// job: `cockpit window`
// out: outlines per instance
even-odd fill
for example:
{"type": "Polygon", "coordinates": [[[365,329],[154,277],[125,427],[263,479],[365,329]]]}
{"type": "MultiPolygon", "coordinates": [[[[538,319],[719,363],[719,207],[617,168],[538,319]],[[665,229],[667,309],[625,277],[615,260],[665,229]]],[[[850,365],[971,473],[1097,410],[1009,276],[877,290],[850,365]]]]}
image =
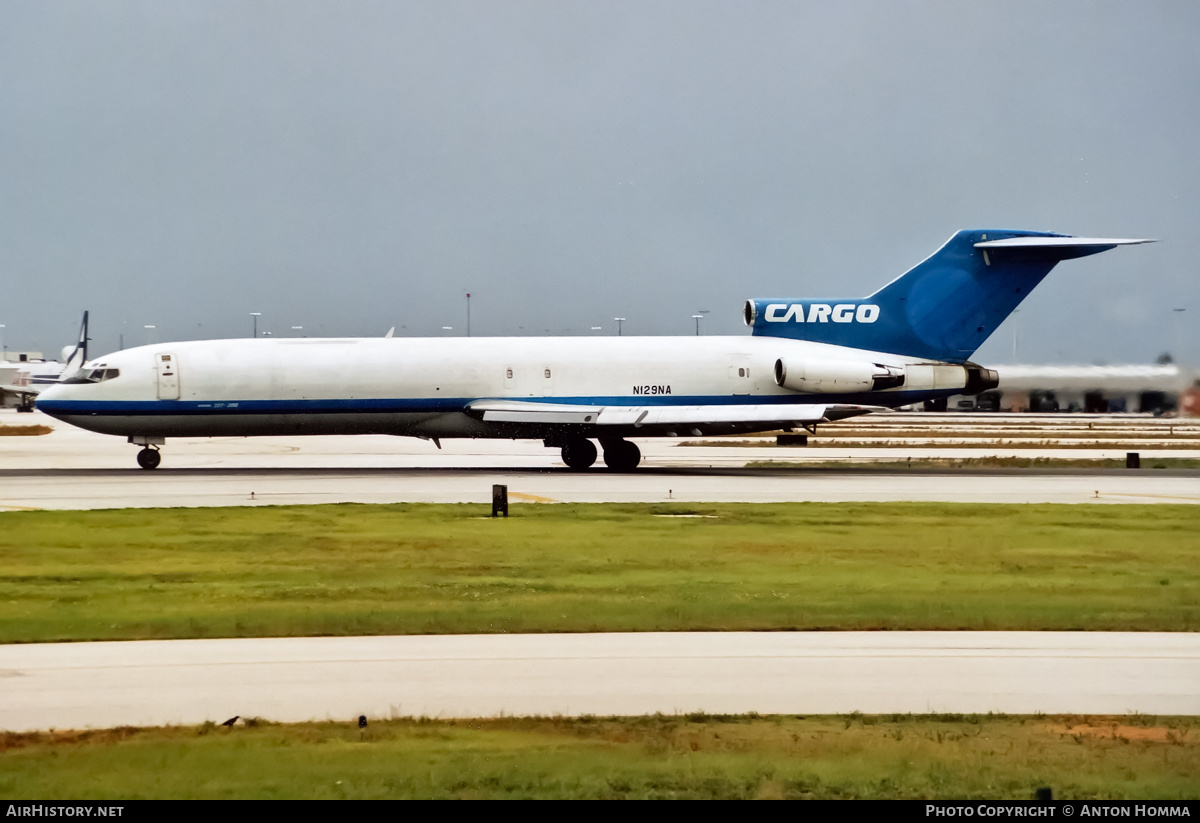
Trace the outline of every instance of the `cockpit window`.
{"type": "Polygon", "coordinates": [[[86,371],[82,371],[75,376],[62,382],[69,384],[97,383],[112,379],[119,376],[119,369],[111,368],[94,368],[86,371]]]}

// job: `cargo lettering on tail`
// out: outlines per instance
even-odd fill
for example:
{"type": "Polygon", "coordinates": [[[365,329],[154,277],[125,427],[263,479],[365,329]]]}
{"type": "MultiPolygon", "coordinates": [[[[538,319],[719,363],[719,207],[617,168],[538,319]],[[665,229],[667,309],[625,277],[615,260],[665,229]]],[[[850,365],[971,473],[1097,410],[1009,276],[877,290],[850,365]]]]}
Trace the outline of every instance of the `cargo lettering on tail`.
{"type": "Polygon", "coordinates": [[[880,307],[873,304],[840,303],[833,305],[825,303],[809,303],[807,311],[807,321],[804,303],[771,303],[766,306],[764,315],[766,322],[777,323],[791,322],[800,323],[823,323],[827,322],[842,323],[874,323],[879,319],[880,307]]]}

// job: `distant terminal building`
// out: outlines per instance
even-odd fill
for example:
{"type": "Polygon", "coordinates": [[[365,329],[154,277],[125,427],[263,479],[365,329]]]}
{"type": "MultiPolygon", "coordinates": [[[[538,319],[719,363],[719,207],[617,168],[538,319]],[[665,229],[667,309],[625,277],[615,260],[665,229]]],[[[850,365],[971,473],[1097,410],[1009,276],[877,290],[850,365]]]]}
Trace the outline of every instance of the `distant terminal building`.
{"type": "Polygon", "coordinates": [[[1072,366],[1038,366],[1022,365],[996,366],[1000,383],[999,388],[973,397],[953,396],[942,403],[925,404],[926,410],[964,410],[1024,412],[1147,413],[1160,414],[1169,413],[1200,414],[1200,381],[1174,363],[1152,365],[1072,366]]]}
{"type": "Polygon", "coordinates": [[[9,351],[5,350],[0,358],[0,362],[17,363],[35,362],[44,360],[44,356],[42,352],[23,352],[9,351]]]}

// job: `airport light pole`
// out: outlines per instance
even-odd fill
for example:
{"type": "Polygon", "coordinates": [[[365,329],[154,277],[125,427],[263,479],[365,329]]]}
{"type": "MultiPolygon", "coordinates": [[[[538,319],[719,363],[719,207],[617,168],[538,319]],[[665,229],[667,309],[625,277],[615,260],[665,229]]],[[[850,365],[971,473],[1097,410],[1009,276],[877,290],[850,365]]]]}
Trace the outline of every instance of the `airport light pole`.
{"type": "Polygon", "coordinates": [[[147,335],[147,344],[151,344],[155,341],[153,340],[154,334],[154,330],[156,330],[156,325],[144,325],[147,335]]]}
{"type": "Polygon", "coordinates": [[[253,337],[257,339],[257,323],[258,317],[260,317],[262,313],[260,312],[251,312],[250,315],[253,319],[253,337]]]}
{"type": "Polygon", "coordinates": [[[618,324],[618,336],[622,336],[622,325],[627,319],[623,317],[615,317],[614,319],[618,324]]]}
{"type": "Polygon", "coordinates": [[[1185,330],[1184,315],[1186,308],[1179,307],[1172,310],[1173,315],[1175,319],[1175,335],[1176,339],[1174,343],[1175,348],[1174,359],[1178,364],[1184,356],[1182,351],[1185,337],[1184,330],[1185,330]]]}
{"type": "Polygon", "coordinates": [[[700,336],[700,320],[705,318],[704,316],[709,313],[709,310],[698,310],[697,314],[692,315],[692,318],[695,319],[696,330],[695,331],[696,336],[700,336]]]}

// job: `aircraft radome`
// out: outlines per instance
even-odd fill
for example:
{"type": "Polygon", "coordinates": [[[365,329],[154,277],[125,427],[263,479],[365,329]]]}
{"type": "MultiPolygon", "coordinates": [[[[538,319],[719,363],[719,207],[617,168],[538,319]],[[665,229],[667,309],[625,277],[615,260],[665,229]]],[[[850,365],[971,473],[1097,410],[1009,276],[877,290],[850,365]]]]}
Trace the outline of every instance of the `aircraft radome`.
{"type": "Polygon", "coordinates": [[[586,469],[596,461],[598,440],[609,468],[632,471],[641,460],[637,446],[625,438],[696,436],[805,427],[949,395],[978,393],[998,386],[998,375],[968,359],[1058,262],[1149,240],[1086,238],[1031,231],[969,230],[956,233],[935,254],[866,299],[753,299],[744,306],[750,336],[690,337],[243,339],[165,343],[123,350],[87,363],[39,396],[36,405],[49,415],[89,430],[121,436],[142,447],[137,462],[147,470],[160,465],[159,447],[170,437],[360,434],[386,434],[427,438],[486,438],[539,439],[560,452],[571,469],[586,469]]]}

